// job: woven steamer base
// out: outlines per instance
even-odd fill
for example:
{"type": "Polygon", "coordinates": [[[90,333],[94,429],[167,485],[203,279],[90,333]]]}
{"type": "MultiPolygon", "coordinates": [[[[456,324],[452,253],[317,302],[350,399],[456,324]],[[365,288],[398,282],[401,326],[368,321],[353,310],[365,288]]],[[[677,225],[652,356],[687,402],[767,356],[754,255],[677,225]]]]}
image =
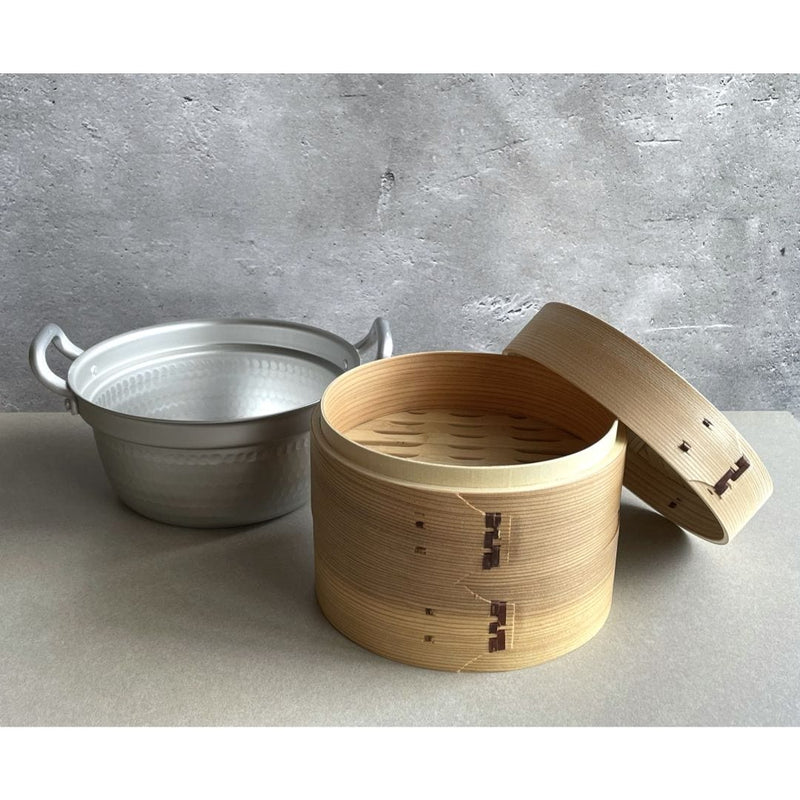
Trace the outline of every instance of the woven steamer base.
{"type": "Polygon", "coordinates": [[[357,368],[331,384],[312,423],[312,494],[317,598],[324,614],[338,630],[361,645],[384,656],[415,665],[444,670],[493,671],[525,667],[562,655],[589,640],[602,626],[609,612],[612,595],[625,441],[612,414],[557,374],[525,358],[469,353],[432,353],[398,357],[357,368]]]}

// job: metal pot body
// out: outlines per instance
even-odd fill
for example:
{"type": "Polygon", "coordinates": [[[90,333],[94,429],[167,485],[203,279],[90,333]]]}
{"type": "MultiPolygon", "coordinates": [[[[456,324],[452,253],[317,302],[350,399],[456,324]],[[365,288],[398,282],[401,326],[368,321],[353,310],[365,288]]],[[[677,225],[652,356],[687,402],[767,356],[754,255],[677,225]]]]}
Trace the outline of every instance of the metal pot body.
{"type": "Polygon", "coordinates": [[[194,527],[224,527],[255,523],[285,514],[303,505],[309,497],[309,436],[307,432],[241,447],[201,449],[169,448],[138,444],[95,431],[95,441],[108,478],[123,502],[131,508],[149,518],[176,525],[194,527]]]}
{"type": "Polygon", "coordinates": [[[322,329],[272,320],[198,320],[154,326],[122,334],[82,351],[54,324],[46,324],[32,342],[29,353],[32,370],[42,383],[66,398],[67,408],[81,415],[93,429],[99,454],[110,481],[122,501],[139,513],[161,522],[192,527],[225,527],[260,522],[289,512],[308,501],[308,436],[311,413],[329,381],[361,362],[362,355],[375,344],[377,359],[391,355],[392,342],[388,324],[379,317],[365,337],[354,345],[322,329]],[[50,344],[73,360],[65,380],[53,373],[45,358],[50,344]]]}

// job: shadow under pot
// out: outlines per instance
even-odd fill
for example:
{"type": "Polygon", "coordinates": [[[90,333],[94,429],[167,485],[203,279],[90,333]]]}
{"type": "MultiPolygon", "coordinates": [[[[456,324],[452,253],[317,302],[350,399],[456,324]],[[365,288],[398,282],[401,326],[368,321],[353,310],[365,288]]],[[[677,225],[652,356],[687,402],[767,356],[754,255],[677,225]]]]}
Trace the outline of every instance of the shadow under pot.
{"type": "Polygon", "coordinates": [[[613,414],[564,378],[526,357],[477,353],[441,352],[400,356],[363,366],[340,377],[329,386],[312,420],[312,510],[314,522],[316,594],[322,610],[330,622],[350,639],[381,655],[416,666],[455,671],[495,671],[525,667],[562,655],[589,640],[604,624],[611,606],[626,439],[613,414]]]}
{"type": "Polygon", "coordinates": [[[379,317],[364,338],[354,345],[329,332],[309,326],[270,320],[197,320],[151,326],[112,337],[83,351],[72,343],[56,324],[46,324],[32,341],[28,355],[33,372],[44,385],[66,398],[66,407],[83,418],[93,429],[98,451],[109,480],[123,502],[142,515],[161,522],[188,527],[225,527],[261,522],[296,509],[307,501],[309,487],[308,442],[311,413],[331,380],[357,365],[373,345],[378,359],[392,355],[392,337],[387,322],[379,317]],[[51,344],[73,361],[64,380],[48,366],[45,353],[51,344]]]}

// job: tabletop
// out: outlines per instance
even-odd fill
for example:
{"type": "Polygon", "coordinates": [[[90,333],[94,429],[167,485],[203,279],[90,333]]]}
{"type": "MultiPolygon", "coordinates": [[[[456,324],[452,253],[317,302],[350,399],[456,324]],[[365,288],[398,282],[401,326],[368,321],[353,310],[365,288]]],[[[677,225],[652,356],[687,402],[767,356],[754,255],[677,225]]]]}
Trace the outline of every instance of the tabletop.
{"type": "Polygon", "coordinates": [[[594,638],[573,652],[545,664],[513,672],[458,674],[432,671],[392,662],[360,648],[334,630],[320,613],[314,597],[312,521],[309,506],[268,523],[227,530],[186,529],[153,522],[129,510],[117,500],[103,473],[89,426],[67,413],[4,413],[0,423],[0,726],[329,726],[674,726],[792,726],[800,724],[800,551],[795,501],[800,483],[800,425],[789,412],[730,412],[728,416],[765,462],[775,484],[774,495],[730,545],[717,546],[686,533],[624,492],[614,596],[609,620],[594,638]]]}

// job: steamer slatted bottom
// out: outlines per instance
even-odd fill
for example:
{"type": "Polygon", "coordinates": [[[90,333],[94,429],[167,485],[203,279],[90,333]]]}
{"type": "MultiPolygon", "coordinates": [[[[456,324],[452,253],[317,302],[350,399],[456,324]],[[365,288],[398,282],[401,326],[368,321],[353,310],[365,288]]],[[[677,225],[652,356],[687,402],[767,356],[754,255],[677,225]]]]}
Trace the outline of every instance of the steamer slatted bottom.
{"type": "Polygon", "coordinates": [[[353,370],[331,383],[312,422],[312,489],[317,597],[324,614],[343,634],[376,653],[411,664],[445,670],[494,671],[529,666],[566,653],[588,640],[601,628],[611,607],[625,441],[612,414],[563,378],[527,358],[471,353],[423,353],[377,362],[353,370]]]}
{"type": "Polygon", "coordinates": [[[504,415],[484,413],[471,409],[421,409],[416,411],[395,413],[372,420],[349,431],[348,435],[356,443],[385,454],[416,461],[469,466],[490,466],[531,463],[573,453],[586,445],[579,437],[549,423],[523,415],[504,415]]]}

